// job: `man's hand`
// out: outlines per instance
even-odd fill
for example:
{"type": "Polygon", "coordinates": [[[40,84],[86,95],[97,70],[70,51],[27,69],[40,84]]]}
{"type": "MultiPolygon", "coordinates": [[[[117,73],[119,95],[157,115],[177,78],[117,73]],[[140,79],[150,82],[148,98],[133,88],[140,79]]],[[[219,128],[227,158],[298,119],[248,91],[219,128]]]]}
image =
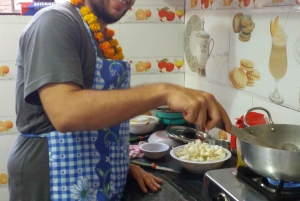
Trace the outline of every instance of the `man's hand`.
{"type": "Polygon", "coordinates": [[[144,193],[147,193],[147,186],[151,191],[155,192],[161,189],[160,183],[161,185],[162,181],[162,180],[149,173],[148,173],[141,168],[141,167],[136,165],[130,164],[129,168],[129,172],[138,183],[141,189],[144,193]]]}
{"type": "Polygon", "coordinates": [[[188,122],[196,124],[201,127],[203,127],[209,130],[213,128],[222,120],[225,125],[226,131],[230,133],[231,131],[231,122],[225,110],[212,94],[203,91],[186,88],[172,85],[166,90],[167,94],[166,99],[166,103],[171,109],[175,111],[179,111],[183,113],[183,116],[188,122]]]}

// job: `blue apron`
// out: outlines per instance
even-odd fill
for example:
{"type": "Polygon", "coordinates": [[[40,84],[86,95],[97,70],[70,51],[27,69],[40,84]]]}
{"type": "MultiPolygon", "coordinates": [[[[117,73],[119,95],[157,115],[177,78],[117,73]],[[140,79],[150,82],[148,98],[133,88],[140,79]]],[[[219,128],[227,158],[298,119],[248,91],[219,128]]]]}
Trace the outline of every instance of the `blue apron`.
{"type": "MultiPolygon", "coordinates": [[[[48,141],[49,155],[50,179],[50,186],[51,200],[60,201],[78,200],[79,201],[91,201],[120,200],[122,196],[126,181],[129,164],[129,120],[122,123],[105,129],[99,130],[61,133],[56,131],[40,135],[20,134],[26,137],[47,137],[48,141]]],[[[88,25],[85,23],[86,28],[90,35],[94,48],[96,56],[95,70],[93,84],[93,90],[108,90],[130,88],[130,65],[123,61],[116,61],[101,58],[97,56],[97,47],[93,39],[88,25]]]]}

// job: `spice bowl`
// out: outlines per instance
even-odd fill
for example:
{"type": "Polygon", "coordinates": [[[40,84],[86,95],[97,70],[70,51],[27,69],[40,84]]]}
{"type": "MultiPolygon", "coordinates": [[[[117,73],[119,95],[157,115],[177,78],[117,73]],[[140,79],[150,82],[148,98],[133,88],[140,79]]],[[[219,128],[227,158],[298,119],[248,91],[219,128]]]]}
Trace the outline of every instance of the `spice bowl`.
{"type": "Polygon", "coordinates": [[[141,145],[140,144],[140,148],[144,153],[145,157],[152,159],[158,159],[163,157],[168,152],[169,148],[169,146],[167,144],[163,143],[145,143],[141,145]]]}

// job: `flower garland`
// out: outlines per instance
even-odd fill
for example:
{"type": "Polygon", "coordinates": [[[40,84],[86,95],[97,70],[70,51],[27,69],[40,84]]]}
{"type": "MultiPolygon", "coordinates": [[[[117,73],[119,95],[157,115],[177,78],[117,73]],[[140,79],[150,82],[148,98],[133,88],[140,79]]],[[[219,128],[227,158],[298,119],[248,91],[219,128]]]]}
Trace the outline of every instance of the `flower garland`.
{"type": "Polygon", "coordinates": [[[82,1],[84,0],[71,0],[71,2],[74,6],[79,8],[83,19],[89,26],[95,37],[99,44],[99,48],[100,48],[105,58],[117,60],[123,60],[124,58],[121,45],[120,47],[118,41],[118,40],[112,38],[115,34],[114,30],[107,28],[105,30],[105,35],[107,39],[107,41],[105,41],[105,39],[101,31],[100,30],[100,25],[97,21],[97,18],[88,7],[84,6],[82,6],[82,1]]]}

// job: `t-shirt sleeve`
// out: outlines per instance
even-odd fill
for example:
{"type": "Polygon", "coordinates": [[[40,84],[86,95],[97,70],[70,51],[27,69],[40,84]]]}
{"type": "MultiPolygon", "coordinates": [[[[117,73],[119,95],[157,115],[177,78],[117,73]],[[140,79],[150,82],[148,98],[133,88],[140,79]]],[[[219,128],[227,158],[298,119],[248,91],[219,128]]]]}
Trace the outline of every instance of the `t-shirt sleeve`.
{"type": "Polygon", "coordinates": [[[37,17],[20,38],[19,45],[21,49],[21,55],[24,67],[24,95],[26,103],[35,104],[40,104],[40,99],[37,90],[44,85],[51,83],[62,83],[71,82],[77,84],[82,87],[83,85],[82,67],[80,57],[80,33],[79,25],[66,14],[55,10],[50,10],[37,17]]]}

